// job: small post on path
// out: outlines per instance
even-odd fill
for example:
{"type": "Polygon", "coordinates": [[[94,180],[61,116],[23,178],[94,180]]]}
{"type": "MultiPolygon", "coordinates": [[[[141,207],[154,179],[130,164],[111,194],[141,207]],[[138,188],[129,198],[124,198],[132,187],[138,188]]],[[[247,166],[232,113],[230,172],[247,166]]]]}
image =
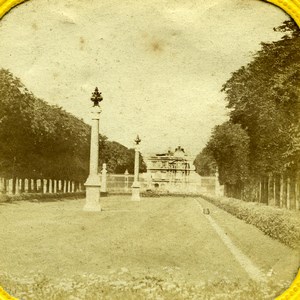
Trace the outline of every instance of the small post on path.
{"type": "Polygon", "coordinates": [[[125,192],[128,192],[128,182],[129,184],[128,177],[129,173],[127,169],[126,169],[124,174],[125,176],[125,192]]]}
{"type": "Polygon", "coordinates": [[[140,192],[139,173],[139,144],[141,141],[141,140],[138,135],[137,138],[135,140],[135,154],[134,173],[134,181],[132,187],[132,200],[135,201],[140,201],[140,192]]]}
{"type": "Polygon", "coordinates": [[[103,163],[101,175],[101,196],[107,197],[105,196],[107,196],[107,170],[106,163],[103,163]]]}
{"type": "Polygon", "coordinates": [[[100,92],[99,92],[97,86],[92,95],[91,100],[94,104],[91,109],[92,121],[91,133],[90,150],[90,162],[89,175],[85,183],[86,191],[86,203],[83,209],[85,211],[101,211],[100,200],[100,189],[101,185],[100,178],[98,174],[98,169],[99,147],[99,123],[101,111],[99,104],[103,99],[100,92]]]}

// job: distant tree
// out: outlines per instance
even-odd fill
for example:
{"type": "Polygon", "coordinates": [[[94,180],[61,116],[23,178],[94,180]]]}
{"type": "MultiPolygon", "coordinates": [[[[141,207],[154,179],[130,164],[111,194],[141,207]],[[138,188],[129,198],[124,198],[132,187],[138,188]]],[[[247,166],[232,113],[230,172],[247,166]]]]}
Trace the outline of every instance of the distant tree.
{"type": "Polygon", "coordinates": [[[213,156],[206,147],[195,157],[194,163],[196,170],[197,173],[202,176],[214,176],[216,172],[216,168],[217,164],[213,156]]]}
{"type": "Polygon", "coordinates": [[[127,162],[129,159],[129,154],[128,149],[124,146],[116,142],[111,142],[107,141],[104,145],[103,149],[100,152],[100,164],[104,163],[105,162],[107,164],[108,172],[113,173],[121,173],[125,172],[125,166],[127,162]]]}
{"type": "Polygon", "coordinates": [[[213,157],[217,164],[219,173],[219,179],[220,183],[225,185],[227,192],[231,196],[240,197],[244,183],[247,181],[249,173],[249,138],[246,131],[238,124],[234,124],[228,121],[220,125],[216,126],[206,147],[206,152],[212,157],[213,157]]]}
{"type": "MultiPolygon", "coordinates": [[[[126,165],[126,168],[130,174],[134,174],[134,169],[135,153],[135,149],[129,149],[129,158],[126,165]]],[[[147,167],[142,155],[140,153],[139,160],[139,173],[146,172],[147,168],[147,167]]]]}
{"type": "MultiPolygon", "coordinates": [[[[135,150],[133,149],[129,149],[122,145],[114,141],[106,141],[103,148],[100,151],[100,164],[105,162],[108,167],[108,171],[111,173],[120,174],[124,174],[127,169],[130,174],[133,174],[134,170],[135,150]]],[[[146,172],[146,166],[144,160],[140,154],[139,169],[140,172],[146,172]]]]}

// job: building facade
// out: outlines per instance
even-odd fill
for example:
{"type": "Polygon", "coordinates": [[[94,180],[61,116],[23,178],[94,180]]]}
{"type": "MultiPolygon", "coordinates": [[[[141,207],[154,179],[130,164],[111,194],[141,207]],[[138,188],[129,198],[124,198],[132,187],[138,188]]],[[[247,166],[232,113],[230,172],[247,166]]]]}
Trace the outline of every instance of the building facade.
{"type": "Polygon", "coordinates": [[[170,191],[180,188],[185,188],[188,183],[190,183],[195,174],[195,168],[193,164],[193,160],[187,155],[182,147],[178,146],[173,153],[170,149],[167,153],[151,155],[145,157],[145,161],[147,166],[147,177],[148,185],[149,189],[157,189],[163,191],[170,191]]]}

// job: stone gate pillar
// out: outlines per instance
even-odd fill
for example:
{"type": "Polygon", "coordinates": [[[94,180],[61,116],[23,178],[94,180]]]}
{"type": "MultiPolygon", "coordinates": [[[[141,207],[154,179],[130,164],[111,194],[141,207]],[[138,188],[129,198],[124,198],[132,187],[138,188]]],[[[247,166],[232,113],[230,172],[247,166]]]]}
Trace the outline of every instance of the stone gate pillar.
{"type": "Polygon", "coordinates": [[[92,100],[94,104],[91,109],[92,121],[91,133],[90,150],[90,160],[89,175],[85,183],[86,191],[86,203],[83,209],[85,211],[101,211],[100,200],[100,189],[101,185],[100,178],[98,174],[99,144],[99,123],[101,111],[99,104],[103,99],[100,92],[99,92],[97,87],[92,95],[91,102],[92,100]]]}
{"type": "Polygon", "coordinates": [[[139,144],[141,141],[141,140],[138,135],[137,138],[135,140],[135,155],[134,174],[134,181],[132,187],[132,200],[135,201],[140,201],[140,192],[139,173],[139,144]]]}

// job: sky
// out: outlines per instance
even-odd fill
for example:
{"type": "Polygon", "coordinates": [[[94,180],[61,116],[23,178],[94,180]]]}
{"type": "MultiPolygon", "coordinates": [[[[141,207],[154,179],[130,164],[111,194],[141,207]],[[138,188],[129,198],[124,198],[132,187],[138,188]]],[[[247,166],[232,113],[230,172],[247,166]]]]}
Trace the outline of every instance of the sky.
{"type": "Polygon", "coordinates": [[[208,140],[214,126],[228,119],[224,94],[220,92],[222,86],[234,71],[251,61],[253,53],[260,49],[260,42],[268,42],[280,39],[283,34],[273,31],[274,27],[278,26],[289,17],[276,6],[257,0],[134,0],[102,0],[30,0],[15,8],[0,21],[0,67],[8,69],[23,82],[32,93],[49,103],[58,105],[90,124],[91,94],[97,85],[103,96],[100,131],[111,140],[117,141],[128,147],[132,147],[135,138],[138,133],[142,140],[141,147],[142,153],[159,153],[180,145],[192,156],[200,152],[208,140]]]}

